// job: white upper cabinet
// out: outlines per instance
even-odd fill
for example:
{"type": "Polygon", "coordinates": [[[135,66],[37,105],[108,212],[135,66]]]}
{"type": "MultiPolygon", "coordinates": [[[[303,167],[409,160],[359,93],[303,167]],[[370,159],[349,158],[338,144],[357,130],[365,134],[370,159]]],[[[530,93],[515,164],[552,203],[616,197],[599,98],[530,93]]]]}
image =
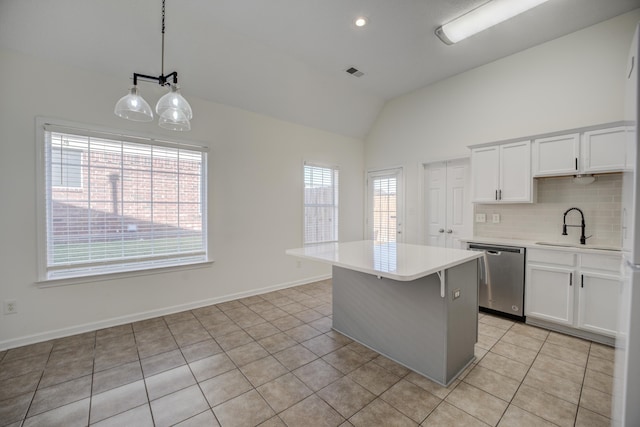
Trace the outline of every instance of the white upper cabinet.
{"type": "Polygon", "coordinates": [[[580,135],[577,133],[537,139],[533,141],[533,153],[532,157],[533,169],[533,176],[553,176],[570,174],[572,175],[578,173],[578,161],[579,157],[580,135]]]}
{"type": "Polygon", "coordinates": [[[534,177],[573,175],[585,173],[621,172],[625,167],[626,154],[625,135],[625,127],[619,126],[582,132],[535,139],[532,148],[532,171],[534,177]]]}
{"type": "Polygon", "coordinates": [[[583,135],[581,147],[582,151],[582,172],[589,173],[622,171],[625,167],[626,153],[626,146],[625,142],[626,134],[626,129],[622,127],[603,129],[585,132],[583,135]]]}
{"type": "Polygon", "coordinates": [[[471,158],[472,168],[472,202],[477,203],[533,203],[531,169],[530,165],[531,157],[531,149],[530,140],[511,143],[472,148],[471,158]]]}
{"type": "Polygon", "coordinates": [[[500,170],[499,201],[504,202],[533,202],[532,197],[531,156],[530,140],[507,144],[500,145],[500,170]]]}
{"type": "Polygon", "coordinates": [[[493,146],[473,149],[472,150],[471,156],[472,170],[472,198],[473,202],[482,203],[493,203],[497,201],[497,193],[499,185],[500,173],[500,153],[499,146],[493,146]]]}

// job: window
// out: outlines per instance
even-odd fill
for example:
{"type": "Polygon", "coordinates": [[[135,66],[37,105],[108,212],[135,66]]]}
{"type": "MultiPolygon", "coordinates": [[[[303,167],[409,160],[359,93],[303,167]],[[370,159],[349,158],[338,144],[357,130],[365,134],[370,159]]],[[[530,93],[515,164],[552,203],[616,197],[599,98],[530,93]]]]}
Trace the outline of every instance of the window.
{"type": "Polygon", "coordinates": [[[338,240],[338,169],[334,167],[326,167],[309,164],[304,164],[304,244],[313,244],[329,242],[334,242],[338,240]]]}
{"type": "Polygon", "coordinates": [[[171,142],[44,124],[41,130],[42,150],[41,175],[38,182],[42,187],[40,241],[40,281],[53,280],[199,263],[207,261],[206,176],[207,153],[205,148],[171,142]]]}
{"type": "Polygon", "coordinates": [[[82,151],[78,150],[65,148],[61,145],[52,149],[51,154],[51,185],[55,187],[82,188],[82,176],[81,171],[82,151]]]}

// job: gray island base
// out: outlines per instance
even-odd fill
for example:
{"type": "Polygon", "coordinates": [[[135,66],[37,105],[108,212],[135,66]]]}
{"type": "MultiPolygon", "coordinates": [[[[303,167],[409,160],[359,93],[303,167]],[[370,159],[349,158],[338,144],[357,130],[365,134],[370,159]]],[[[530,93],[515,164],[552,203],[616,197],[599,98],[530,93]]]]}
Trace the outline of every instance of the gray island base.
{"type": "Polygon", "coordinates": [[[432,274],[409,281],[399,281],[333,265],[333,328],[337,331],[441,385],[448,386],[474,359],[474,345],[477,339],[478,293],[477,282],[477,259],[471,260],[445,269],[445,296],[441,297],[441,282],[438,274],[432,274]]]}

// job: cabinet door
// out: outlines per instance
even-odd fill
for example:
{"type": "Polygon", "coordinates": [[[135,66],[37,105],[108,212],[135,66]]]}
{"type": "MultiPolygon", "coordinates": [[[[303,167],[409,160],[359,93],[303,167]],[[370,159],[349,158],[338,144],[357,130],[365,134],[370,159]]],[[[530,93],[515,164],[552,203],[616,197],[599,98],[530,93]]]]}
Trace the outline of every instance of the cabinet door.
{"type": "Polygon", "coordinates": [[[625,168],[626,152],[626,134],[624,126],[615,128],[603,129],[586,132],[583,135],[581,149],[583,165],[582,172],[590,173],[595,172],[614,172],[621,171],[625,168]]]}
{"type": "Polygon", "coordinates": [[[519,142],[500,145],[500,165],[499,192],[498,199],[502,202],[532,202],[532,197],[531,154],[530,141],[519,142]]]}
{"type": "Polygon", "coordinates": [[[574,284],[574,270],[533,264],[528,264],[527,269],[525,307],[525,315],[560,324],[573,326],[574,284]]]}
{"type": "Polygon", "coordinates": [[[471,157],[472,169],[472,201],[479,203],[497,203],[497,193],[499,185],[499,173],[500,159],[499,146],[485,147],[472,149],[471,157]]]}
{"type": "Polygon", "coordinates": [[[580,282],[579,289],[578,327],[593,332],[614,337],[616,333],[619,297],[621,283],[619,277],[612,275],[606,275],[582,271],[579,278],[580,282]]]}
{"type": "Polygon", "coordinates": [[[567,175],[576,174],[578,171],[579,147],[579,133],[536,139],[533,144],[533,176],[544,176],[567,175]]]}

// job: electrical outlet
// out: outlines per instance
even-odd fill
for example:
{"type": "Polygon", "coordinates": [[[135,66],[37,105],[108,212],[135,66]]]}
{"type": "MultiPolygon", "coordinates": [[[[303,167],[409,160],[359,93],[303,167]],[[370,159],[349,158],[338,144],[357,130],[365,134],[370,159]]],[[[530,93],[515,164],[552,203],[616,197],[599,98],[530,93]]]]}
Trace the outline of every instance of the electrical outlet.
{"type": "Polygon", "coordinates": [[[454,300],[460,297],[461,296],[461,292],[460,289],[457,289],[453,291],[453,298],[454,300]]]}
{"type": "Polygon", "coordinates": [[[486,221],[486,214],[482,213],[479,213],[475,214],[475,222],[480,223],[485,223],[486,221]]]}
{"type": "Polygon", "coordinates": [[[500,223],[500,214],[494,213],[492,216],[492,222],[495,223],[500,223]]]}
{"type": "Polygon", "coordinates": [[[4,304],[4,313],[5,315],[18,313],[17,312],[17,301],[15,300],[6,300],[4,304]]]}

